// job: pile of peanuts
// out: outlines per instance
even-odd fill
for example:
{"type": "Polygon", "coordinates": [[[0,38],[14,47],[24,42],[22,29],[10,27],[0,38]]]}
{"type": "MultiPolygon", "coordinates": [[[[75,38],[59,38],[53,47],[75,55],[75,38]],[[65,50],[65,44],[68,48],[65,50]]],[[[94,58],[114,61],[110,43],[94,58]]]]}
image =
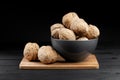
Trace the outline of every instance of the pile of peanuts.
{"type": "MultiPolygon", "coordinates": [[[[57,23],[50,26],[51,34],[52,37],[57,39],[70,40],[87,40],[97,38],[100,34],[100,32],[98,28],[94,25],[90,24],[88,25],[85,21],[84,19],[78,17],[78,15],[74,12],[70,12],[66,14],[65,14],[62,19],[62,25],[61,23],[57,23]]],[[[23,54],[26,59],[30,61],[35,60],[39,60],[41,63],[48,64],[56,62],[59,56],[61,56],[52,48],[53,47],[49,45],[45,46],[41,46],[41,48],[37,43],[33,42],[30,42],[26,43],[26,44],[24,48],[23,54]]]]}
{"type": "Polygon", "coordinates": [[[97,38],[100,34],[100,32],[98,28],[94,25],[90,24],[88,25],[86,21],[78,16],[77,13],[73,12],[70,12],[66,14],[62,17],[62,23],[56,23],[52,25],[51,26],[50,31],[51,29],[51,35],[53,38],[67,40],[87,40],[97,38]]]}

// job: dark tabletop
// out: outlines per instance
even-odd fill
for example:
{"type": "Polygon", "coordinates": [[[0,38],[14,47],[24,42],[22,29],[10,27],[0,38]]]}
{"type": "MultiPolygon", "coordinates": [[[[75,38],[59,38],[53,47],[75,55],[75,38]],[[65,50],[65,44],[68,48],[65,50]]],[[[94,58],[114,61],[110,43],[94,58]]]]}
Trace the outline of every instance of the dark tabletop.
{"type": "Polygon", "coordinates": [[[100,69],[96,70],[78,70],[80,69],[74,70],[43,70],[20,70],[19,68],[19,64],[23,56],[22,51],[23,50],[1,50],[0,53],[0,80],[59,80],[57,79],[62,80],[120,80],[120,48],[104,48],[106,49],[99,48],[98,50],[97,48],[94,54],[95,54],[98,60],[100,65],[100,69]]]}

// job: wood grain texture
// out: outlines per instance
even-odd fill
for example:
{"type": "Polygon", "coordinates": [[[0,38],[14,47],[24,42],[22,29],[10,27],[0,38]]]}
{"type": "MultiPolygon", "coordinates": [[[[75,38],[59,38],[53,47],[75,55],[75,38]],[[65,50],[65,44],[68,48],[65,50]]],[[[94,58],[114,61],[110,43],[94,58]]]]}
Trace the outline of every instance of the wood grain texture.
{"type": "Polygon", "coordinates": [[[61,60],[60,56],[58,62],[56,62],[52,64],[44,64],[39,61],[38,62],[36,61],[37,62],[33,61],[35,62],[31,61],[26,60],[28,59],[23,58],[20,63],[19,66],[20,69],[99,69],[99,66],[96,56],[92,54],[90,54],[84,61],[78,62],[65,62],[62,58],[61,60]]]}
{"type": "Polygon", "coordinates": [[[56,79],[65,80],[119,80],[120,78],[120,47],[116,48],[118,49],[112,47],[109,49],[103,49],[107,47],[104,47],[101,49],[97,49],[94,53],[99,63],[100,68],[98,69],[86,70],[88,69],[82,70],[84,69],[50,69],[36,69],[34,70],[30,69],[26,70],[22,69],[19,69],[19,65],[23,57],[22,50],[8,50],[0,51],[0,80],[32,80],[36,80],[40,79],[45,80],[58,80],[56,79]]]}

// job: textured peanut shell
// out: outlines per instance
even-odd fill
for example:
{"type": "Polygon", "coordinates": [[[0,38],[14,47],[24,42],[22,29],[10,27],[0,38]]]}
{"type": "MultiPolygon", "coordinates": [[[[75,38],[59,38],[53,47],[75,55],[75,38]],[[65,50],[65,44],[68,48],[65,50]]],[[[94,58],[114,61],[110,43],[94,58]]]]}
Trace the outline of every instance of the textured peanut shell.
{"type": "Polygon", "coordinates": [[[56,62],[57,60],[58,55],[56,51],[50,46],[44,46],[40,47],[40,48],[38,52],[38,59],[39,59],[41,63],[48,64],[56,62]]]}
{"type": "Polygon", "coordinates": [[[70,29],[74,31],[76,35],[81,36],[85,36],[87,34],[88,28],[88,24],[82,19],[74,19],[71,24],[70,29]]]}
{"type": "Polygon", "coordinates": [[[73,19],[79,18],[77,14],[78,13],[72,12],[70,12],[66,14],[62,17],[62,22],[65,26],[65,27],[69,29],[71,25],[73,19]]]}
{"type": "Polygon", "coordinates": [[[54,38],[59,39],[59,30],[61,29],[56,29],[51,32],[51,36],[54,38]]]}
{"type": "Polygon", "coordinates": [[[87,38],[91,39],[96,38],[100,35],[100,31],[99,30],[95,25],[91,25],[90,23],[87,34],[87,38]]]}
{"type": "Polygon", "coordinates": [[[50,28],[51,32],[56,29],[63,28],[64,28],[64,24],[63,26],[61,23],[57,23],[52,25],[51,26],[50,28]]]}
{"type": "Polygon", "coordinates": [[[23,53],[24,57],[30,61],[33,60],[37,60],[38,59],[37,55],[38,53],[39,45],[37,43],[33,43],[29,42],[25,45],[23,53]]]}
{"type": "Polygon", "coordinates": [[[81,37],[76,40],[84,41],[89,39],[86,37],[81,37]]]}
{"type": "Polygon", "coordinates": [[[61,28],[59,32],[59,39],[66,40],[76,40],[76,37],[73,31],[69,29],[65,28],[61,28]]]}

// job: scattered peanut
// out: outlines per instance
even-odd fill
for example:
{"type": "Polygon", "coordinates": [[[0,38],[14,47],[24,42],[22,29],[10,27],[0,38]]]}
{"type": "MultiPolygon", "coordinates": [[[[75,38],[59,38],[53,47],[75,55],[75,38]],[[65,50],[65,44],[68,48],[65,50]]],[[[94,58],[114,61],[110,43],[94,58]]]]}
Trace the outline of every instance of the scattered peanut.
{"type": "Polygon", "coordinates": [[[48,64],[56,62],[57,60],[58,55],[56,51],[50,46],[44,46],[40,47],[40,48],[38,52],[38,58],[42,64],[43,63],[48,64]]]}
{"type": "Polygon", "coordinates": [[[25,46],[23,53],[24,57],[30,61],[33,60],[37,60],[38,58],[37,57],[39,46],[37,43],[34,43],[28,42],[25,46]]]}

